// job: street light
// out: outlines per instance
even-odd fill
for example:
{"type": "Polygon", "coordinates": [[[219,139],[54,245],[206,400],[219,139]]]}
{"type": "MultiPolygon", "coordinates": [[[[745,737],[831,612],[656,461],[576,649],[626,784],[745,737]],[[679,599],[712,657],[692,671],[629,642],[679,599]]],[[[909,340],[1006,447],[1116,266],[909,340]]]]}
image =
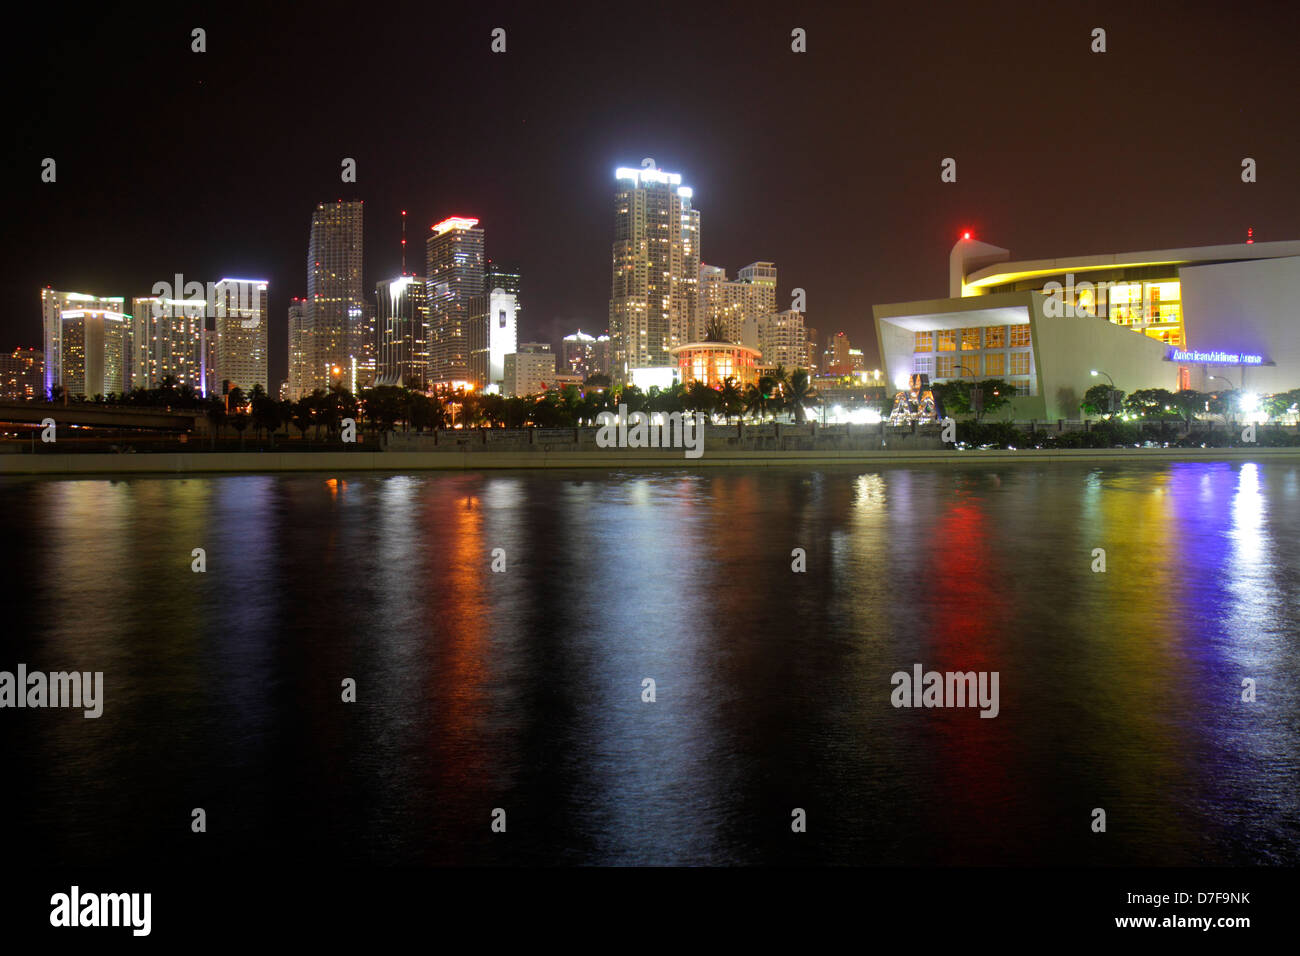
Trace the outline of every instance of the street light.
{"type": "Polygon", "coordinates": [[[1108,393],[1108,399],[1107,406],[1109,414],[1114,414],[1117,410],[1116,391],[1114,381],[1110,375],[1104,371],[1094,369],[1089,371],[1091,376],[1096,377],[1099,375],[1103,375],[1107,378],[1110,385],[1110,389],[1108,393]]]}
{"type": "MultiPolygon", "coordinates": [[[[977,423],[981,416],[983,408],[983,394],[982,387],[977,384],[972,384],[970,391],[970,401],[971,409],[975,412],[977,423]]],[[[976,378],[976,373],[971,369],[963,365],[959,365],[955,367],[959,372],[964,371],[970,374],[972,379],[976,378]]]]}
{"type": "MultiPolygon", "coordinates": [[[[1234,392],[1236,388],[1229,379],[1223,376],[1215,375],[1208,375],[1207,381],[1218,379],[1223,381],[1229,385],[1228,392],[1234,392]]],[[[1231,402],[1226,402],[1224,412],[1224,421],[1226,426],[1230,424],[1229,413],[1231,406],[1231,402]]],[[[1208,410],[1208,402],[1207,404],[1207,412],[1208,410]]]]}

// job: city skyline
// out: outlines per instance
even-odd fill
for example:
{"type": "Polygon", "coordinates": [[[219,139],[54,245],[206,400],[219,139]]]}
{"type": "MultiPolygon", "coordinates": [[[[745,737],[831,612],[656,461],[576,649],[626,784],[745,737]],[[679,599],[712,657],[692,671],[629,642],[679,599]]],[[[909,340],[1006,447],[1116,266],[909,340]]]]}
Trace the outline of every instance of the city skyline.
{"type": "MultiPolygon", "coordinates": [[[[30,174],[21,175],[3,280],[21,297],[45,285],[131,297],[170,273],[263,276],[270,282],[273,330],[282,329],[290,299],[306,294],[300,270],[303,210],[324,199],[366,199],[364,290],[401,272],[401,210],[408,209],[413,234],[450,213],[478,217],[493,234],[493,254],[529,275],[527,335],[556,342],[575,328],[601,329],[609,298],[609,172],[648,157],[687,176],[709,226],[702,259],[729,266],[771,260],[808,292],[808,324],[872,346],[870,304],[943,294],[944,278],[932,265],[964,228],[1027,256],[1116,248],[1156,248],[1240,241],[1250,227],[1261,240],[1291,238],[1300,203],[1285,169],[1298,144],[1294,125],[1272,122],[1280,104],[1248,93],[1254,87],[1293,92],[1298,86],[1281,27],[1268,35],[1185,6],[1173,21],[1152,10],[1096,13],[1110,34],[1105,56],[1088,51],[1089,19],[1062,10],[998,17],[958,10],[933,25],[912,12],[813,11],[741,18],[701,12],[675,24],[646,24],[640,44],[677,36],[684,48],[677,68],[606,91],[591,79],[613,74],[626,47],[610,42],[600,17],[552,25],[540,14],[511,14],[508,50],[494,56],[485,19],[453,12],[441,26],[448,66],[475,73],[493,110],[446,109],[436,132],[411,120],[418,58],[400,55],[420,31],[382,32],[398,73],[380,85],[363,79],[320,101],[302,95],[303,79],[274,77],[248,53],[204,59],[187,48],[190,24],[177,14],[130,26],[132,41],[159,50],[174,41],[172,81],[128,64],[90,91],[75,84],[54,87],[46,111],[19,115],[15,155],[30,152],[30,174]],[[225,103],[273,117],[265,151],[243,159],[187,153],[184,163],[153,154],[80,156],[62,149],[68,111],[93,114],[84,135],[121,127],[134,137],[166,115],[193,122],[225,103]],[[1022,89],[1009,63],[1045,33],[1054,36],[1059,68],[1044,82],[1022,89]],[[522,81],[576,48],[582,62],[545,96],[522,81]],[[381,96],[389,124],[340,124],[335,117],[381,96]],[[1075,101],[1108,103],[1089,134],[1067,132],[1075,101]],[[929,57],[918,67],[911,46],[888,43],[891,35],[925,36],[929,57]],[[1195,49],[1212,37],[1217,54],[1203,66],[1171,51],[1195,49]],[[808,54],[791,53],[786,19],[808,30],[808,54]],[[1238,166],[1245,155],[1259,161],[1258,182],[1242,184],[1238,166]],[[953,114],[956,84],[975,84],[969,107],[953,114]],[[57,183],[39,182],[40,160],[59,159],[57,183]],[[957,183],[940,183],[940,160],[957,158],[957,183]],[[704,39],[719,26],[728,29],[729,48],[718,51],[704,39]],[[869,101],[859,112],[844,111],[840,89],[869,101]],[[357,159],[357,184],[340,182],[340,162],[357,159]],[[1175,143],[1169,129],[1196,133],[1175,143]],[[1143,65],[1160,53],[1158,73],[1143,65]],[[584,102],[580,113],[556,104],[584,102]]],[[[71,35],[27,55],[36,71],[71,58],[82,41],[71,35]]],[[[8,347],[38,345],[29,313],[0,324],[8,347]]],[[[237,14],[219,13],[207,28],[214,44],[253,27],[237,14]]],[[[272,11],[260,27],[288,36],[298,32],[300,14],[272,11]]],[[[271,378],[288,375],[283,332],[271,344],[271,378]]],[[[127,27],[104,12],[91,34],[125,39],[127,27]]],[[[313,29],[329,51],[354,38],[327,25],[313,29]]]]}

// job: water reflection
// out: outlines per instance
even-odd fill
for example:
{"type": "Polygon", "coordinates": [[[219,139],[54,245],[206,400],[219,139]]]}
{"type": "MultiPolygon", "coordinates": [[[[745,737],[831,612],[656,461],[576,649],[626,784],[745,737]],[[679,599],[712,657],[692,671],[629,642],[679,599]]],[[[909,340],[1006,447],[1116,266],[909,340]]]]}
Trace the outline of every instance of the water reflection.
{"type": "Polygon", "coordinates": [[[1064,862],[1141,863],[1300,862],[1299,693],[1300,482],[1292,465],[1175,463],[1166,467],[1077,466],[518,474],[262,476],[0,483],[5,573],[24,600],[13,608],[8,663],[104,670],[109,691],[104,717],[91,723],[56,711],[7,713],[0,729],[24,787],[6,792],[19,850],[75,861],[192,858],[185,827],[160,824],[201,801],[222,818],[224,837],[196,851],[217,858],[448,863],[1064,862]],[[927,669],[1000,672],[1000,715],[890,707],[890,674],[918,663],[927,669]],[[1107,808],[1114,839],[1092,840],[1089,812],[1107,808]],[[506,810],[509,839],[491,834],[493,809],[506,810]],[[809,833],[791,835],[792,808],[808,812],[809,833]],[[357,703],[343,703],[343,680],[357,681],[357,703]],[[208,570],[191,571],[192,549],[202,547],[208,570]],[[1259,688],[1256,702],[1241,700],[1245,678],[1259,688]]]}

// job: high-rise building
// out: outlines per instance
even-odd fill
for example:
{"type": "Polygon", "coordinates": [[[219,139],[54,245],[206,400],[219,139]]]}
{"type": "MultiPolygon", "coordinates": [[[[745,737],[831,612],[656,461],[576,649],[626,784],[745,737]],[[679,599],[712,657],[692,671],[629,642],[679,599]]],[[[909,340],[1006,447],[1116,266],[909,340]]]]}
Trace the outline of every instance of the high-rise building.
{"type": "Polygon", "coordinates": [[[155,296],[133,298],[133,314],[130,318],[130,358],[127,388],[155,389],[165,377],[174,378],[178,386],[187,385],[201,393],[210,392],[212,383],[205,372],[212,368],[205,355],[205,346],[210,340],[205,331],[206,299],[177,299],[155,296]]]}
{"type": "Polygon", "coordinates": [[[807,368],[807,336],[802,313],[794,310],[779,312],[746,318],[743,325],[742,344],[760,351],[762,364],[769,366],[781,366],[790,371],[799,368],[807,368]]]}
{"type": "Polygon", "coordinates": [[[483,290],[489,292],[498,289],[521,298],[522,275],[518,269],[488,259],[485,264],[483,290]]]}
{"type": "Polygon", "coordinates": [[[854,361],[851,353],[850,342],[845,332],[841,331],[830,339],[824,353],[824,374],[839,375],[850,375],[854,369],[854,361]]]}
{"type": "Polygon", "coordinates": [[[633,368],[665,367],[673,363],[669,350],[688,341],[695,332],[700,265],[700,213],[692,207],[693,191],[681,183],[681,175],[658,170],[650,159],[639,169],[620,168],[616,172],[618,187],[615,196],[615,239],[612,249],[612,289],[609,307],[609,328],[614,354],[614,376],[625,382],[633,368]]]}
{"type": "Polygon", "coordinates": [[[356,364],[354,392],[375,385],[378,362],[377,301],[367,300],[362,305],[360,321],[360,346],[356,364]]]}
{"type": "Polygon", "coordinates": [[[415,276],[405,275],[379,284],[376,292],[378,340],[375,377],[375,385],[399,386],[421,391],[428,387],[429,312],[426,280],[415,276]]]}
{"type": "Polygon", "coordinates": [[[807,355],[805,368],[809,371],[809,375],[817,375],[821,367],[819,344],[819,334],[817,328],[806,327],[807,339],[807,355]]]}
{"type": "Polygon", "coordinates": [[[595,374],[609,375],[610,336],[606,335],[591,336],[580,329],[562,339],[561,364],[562,370],[567,373],[580,376],[584,379],[595,374]]]}
{"type": "Polygon", "coordinates": [[[18,347],[12,353],[0,354],[0,401],[43,401],[47,398],[44,388],[44,355],[39,349],[18,347]]]}
{"type": "Polygon", "coordinates": [[[90,397],[122,393],[127,376],[125,364],[128,356],[129,326],[128,317],[120,311],[84,308],[63,311],[60,316],[62,327],[59,335],[62,345],[60,358],[61,384],[67,395],[90,397]]]}
{"type": "Polygon", "coordinates": [[[363,202],[341,200],[335,203],[319,203],[313,213],[308,256],[307,323],[311,331],[311,354],[307,392],[339,383],[355,388],[357,367],[364,365],[365,296],[363,292],[363,202]]]}
{"type": "MultiPolygon", "coordinates": [[[[518,293],[497,286],[471,299],[471,315],[468,326],[468,342],[470,361],[470,378],[476,388],[492,390],[503,390],[505,356],[516,352],[518,344],[518,293]]],[[[490,273],[489,278],[499,278],[490,273]]]]}
{"type": "Polygon", "coordinates": [[[309,394],[313,388],[311,370],[313,355],[312,336],[308,318],[309,311],[306,299],[293,297],[288,309],[288,353],[289,365],[288,396],[295,400],[309,394]]]}
{"type": "Polygon", "coordinates": [[[716,324],[722,328],[725,341],[740,343],[745,320],[776,312],[776,293],[777,271],[775,264],[770,262],[754,262],[742,268],[737,279],[728,281],[725,269],[703,263],[700,268],[699,299],[696,327],[692,334],[695,341],[703,340],[711,325],[716,324]]]}
{"type": "Polygon", "coordinates": [[[53,385],[64,385],[64,375],[62,363],[65,352],[62,340],[62,334],[65,327],[63,312],[82,310],[114,312],[119,315],[123,313],[124,298],[53,290],[47,287],[41,290],[45,367],[45,388],[47,396],[53,385]]]}
{"type": "Polygon", "coordinates": [[[523,343],[518,346],[518,352],[505,355],[503,365],[503,393],[512,397],[540,394],[549,385],[554,384],[556,356],[546,343],[523,343]]]}
{"type": "Polygon", "coordinates": [[[220,393],[228,381],[230,388],[238,387],[247,395],[255,385],[260,385],[270,395],[268,371],[268,284],[265,280],[225,278],[215,284],[213,301],[208,308],[212,318],[214,339],[212,380],[214,393],[220,393]]]}
{"type": "Polygon", "coordinates": [[[428,295],[430,318],[429,379],[433,385],[452,385],[470,381],[467,331],[472,297],[483,294],[485,266],[484,230],[478,227],[478,219],[451,217],[434,225],[426,244],[428,295]]]}

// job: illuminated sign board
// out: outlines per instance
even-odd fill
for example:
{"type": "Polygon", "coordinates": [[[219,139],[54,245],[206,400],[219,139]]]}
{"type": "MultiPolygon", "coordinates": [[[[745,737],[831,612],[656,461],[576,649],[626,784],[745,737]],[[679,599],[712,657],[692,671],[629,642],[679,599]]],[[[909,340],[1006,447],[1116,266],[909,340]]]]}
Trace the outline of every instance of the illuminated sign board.
{"type": "Polygon", "coordinates": [[[1175,348],[1167,355],[1166,360],[1174,362],[1226,366],[1258,366],[1272,363],[1265,362],[1261,355],[1255,354],[1221,351],[1208,351],[1184,350],[1175,348]]]}

